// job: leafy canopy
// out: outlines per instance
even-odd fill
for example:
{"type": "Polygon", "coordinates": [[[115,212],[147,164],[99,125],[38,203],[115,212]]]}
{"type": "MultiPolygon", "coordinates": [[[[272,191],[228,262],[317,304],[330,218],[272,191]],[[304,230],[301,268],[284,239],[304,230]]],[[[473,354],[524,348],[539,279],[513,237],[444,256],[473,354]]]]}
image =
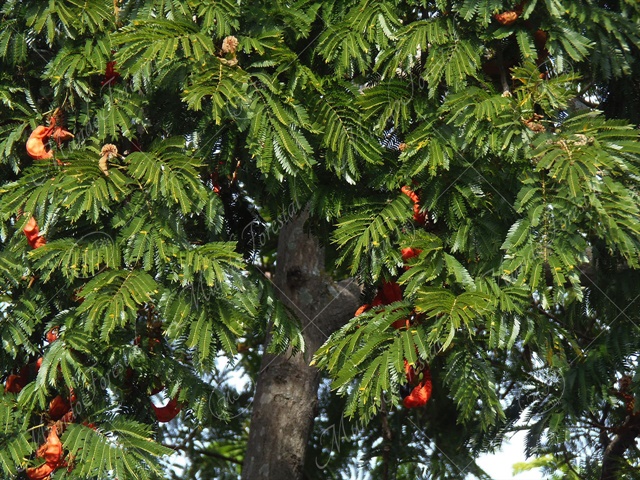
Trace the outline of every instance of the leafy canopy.
{"type": "MultiPolygon", "coordinates": [[[[332,261],[329,270],[335,277],[354,276],[365,286],[364,304],[383,281],[399,281],[404,299],[354,318],[315,352],[314,362],[333,379],[332,388],[345,398],[344,413],[375,424],[385,415],[420,426],[415,438],[403,429],[392,449],[399,472],[412,479],[428,465],[435,478],[456,478],[478,451],[492,450],[525,414],[529,455],[555,454],[586,472],[598,472],[605,447],[601,440],[638,413],[624,398],[638,395],[638,264],[640,239],[638,130],[624,118],[639,102],[637,91],[620,100],[618,85],[639,71],[640,11],[636,1],[530,0],[517,6],[498,0],[268,2],[254,1],[7,1],[1,9],[0,56],[0,230],[1,360],[5,380],[26,365],[31,371],[21,393],[1,396],[0,416],[3,420],[0,467],[9,478],[38,461],[33,454],[40,444],[27,433],[51,423],[47,407],[53,397],[74,395],[76,420],[61,437],[72,466],[55,478],[158,478],[158,458],[169,451],[160,444],[149,396],[160,385],[187,410],[184,423],[216,429],[225,416],[224,385],[208,382],[219,373],[216,358],[238,359],[238,344],[249,345],[249,366],[268,325],[274,326],[272,351],[303,347],[300,333],[259,270],[273,266],[273,238],[255,234],[254,225],[276,226],[294,208],[308,205],[332,261]],[[423,411],[407,412],[398,407],[406,362],[430,365],[434,395],[423,411]],[[58,145],[52,140],[53,160],[32,161],[23,148],[34,127],[46,124],[55,110],[75,139],[58,145]],[[33,215],[47,244],[32,250],[21,231],[33,215]],[[410,200],[399,190],[408,184],[417,194],[425,225],[413,220],[410,200]],[[108,159],[108,177],[97,165],[102,145],[114,143],[122,155],[108,159]],[[512,24],[501,24],[495,15],[521,8],[512,24]],[[400,248],[420,249],[420,254],[405,266],[400,248]],[[50,343],[44,335],[59,326],[59,339],[50,343]],[[578,457],[585,442],[598,455],[578,457]],[[406,318],[410,326],[394,330],[390,324],[406,318]],[[622,378],[633,378],[627,391],[619,385],[622,378]],[[231,34],[239,44],[228,49],[231,34]]],[[[380,459],[376,433],[354,447],[380,459]]],[[[347,470],[348,458],[335,468],[347,470]]],[[[212,443],[232,453],[230,445],[212,443]]]]}

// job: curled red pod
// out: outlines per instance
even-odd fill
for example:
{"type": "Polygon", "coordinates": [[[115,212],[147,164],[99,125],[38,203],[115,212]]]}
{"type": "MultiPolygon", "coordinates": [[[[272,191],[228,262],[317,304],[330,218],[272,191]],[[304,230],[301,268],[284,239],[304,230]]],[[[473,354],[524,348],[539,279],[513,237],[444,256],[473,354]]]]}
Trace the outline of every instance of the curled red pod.
{"type": "Polygon", "coordinates": [[[34,250],[35,249],[40,248],[46,244],[46,240],[43,236],[39,236],[35,238],[35,240],[31,243],[30,241],[30,244],[34,250]]]}
{"type": "Polygon", "coordinates": [[[37,467],[26,468],[26,473],[27,477],[31,480],[44,480],[49,478],[51,474],[55,471],[56,467],[45,463],[37,467]]]}
{"type": "Polygon", "coordinates": [[[427,217],[426,213],[421,212],[421,207],[419,203],[419,197],[411,188],[407,186],[403,186],[401,189],[402,193],[408,196],[412,200],[414,204],[413,209],[413,220],[422,225],[426,224],[427,217]]]}
{"type": "Polygon", "coordinates": [[[31,134],[26,144],[26,149],[29,156],[36,160],[44,160],[53,158],[53,153],[47,144],[53,131],[53,127],[46,127],[39,124],[31,134]]]}
{"type": "Polygon", "coordinates": [[[67,423],[73,423],[75,419],[75,415],[73,411],[74,410],[70,410],[62,416],[59,421],[66,424],[67,423]]]}
{"type": "Polygon", "coordinates": [[[118,81],[121,76],[115,69],[116,61],[110,61],[106,63],[105,75],[104,79],[101,83],[101,86],[110,85],[118,81]]]}
{"type": "Polygon", "coordinates": [[[517,20],[522,14],[526,1],[523,1],[518,4],[511,10],[500,13],[494,15],[494,18],[501,24],[507,26],[511,25],[517,21],[517,20]]]}
{"type": "Polygon", "coordinates": [[[44,237],[40,235],[38,226],[36,221],[34,217],[30,217],[23,229],[23,233],[24,233],[30,246],[35,249],[40,247],[47,243],[44,237]]]}
{"type": "Polygon", "coordinates": [[[413,217],[414,221],[421,225],[425,225],[427,220],[427,214],[421,211],[421,206],[417,203],[415,203],[413,207],[413,217]]]}
{"type": "Polygon", "coordinates": [[[71,407],[70,403],[60,395],[58,395],[50,402],[49,407],[49,415],[51,419],[56,421],[61,419],[66,413],[70,411],[71,407]]]}
{"type": "Polygon", "coordinates": [[[423,250],[411,247],[408,247],[401,250],[401,252],[402,258],[405,262],[412,258],[417,257],[422,251],[423,250]]]}
{"type": "MultiPolygon", "coordinates": [[[[403,405],[407,408],[416,408],[424,406],[431,397],[432,389],[432,381],[430,371],[427,367],[422,372],[422,378],[416,386],[412,390],[410,394],[403,399],[403,405]]],[[[407,373],[407,378],[409,383],[413,383],[417,378],[417,375],[414,369],[405,361],[405,369],[407,373]]]]}
{"type": "Polygon", "coordinates": [[[418,203],[419,202],[419,198],[415,192],[408,186],[407,187],[406,185],[401,188],[401,192],[410,198],[414,203],[418,203]]]}
{"type": "Polygon", "coordinates": [[[23,389],[27,382],[25,378],[20,375],[12,374],[7,377],[5,384],[5,390],[4,388],[5,393],[19,393],[23,389]]]}
{"type": "Polygon", "coordinates": [[[431,382],[425,385],[420,385],[416,386],[408,396],[403,399],[403,404],[407,408],[418,408],[424,406],[428,401],[430,397],[431,393],[431,382]]]}
{"type": "Polygon", "coordinates": [[[31,245],[39,236],[39,228],[36,221],[34,217],[30,217],[23,229],[23,232],[27,238],[27,240],[31,245]]]}
{"type": "Polygon", "coordinates": [[[410,325],[410,320],[406,318],[403,318],[392,322],[391,326],[396,329],[399,329],[404,328],[408,329],[410,325]]]}
{"type": "Polygon", "coordinates": [[[70,140],[74,138],[74,135],[70,132],[66,130],[61,127],[55,127],[53,131],[51,136],[56,142],[60,146],[62,142],[70,140]]]}
{"type": "Polygon", "coordinates": [[[402,292],[400,287],[397,282],[391,282],[383,281],[381,289],[378,294],[383,302],[382,304],[390,304],[394,302],[402,300],[402,292]]]}
{"type": "Polygon", "coordinates": [[[44,458],[46,463],[55,467],[59,466],[63,455],[63,446],[57,434],[57,429],[55,425],[53,425],[50,430],[49,434],[45,443],[37,450],[37,457],[44,458]]]}
{"type": "Polygon", "coordinates": [[[59,328],[58,326],[54,326],[48,331],[46,335],[46,339],[49,343],[53,343],[55,341],[59,338],[59,328]]]}
{"type": "Polygon", "coordinates": [[[27,235],[31,235],[35,233],[35,235],[39,235],[39,231],[37,223],[34,217],[30,217],[29,219],[23,228],[23,232],[27,235]]]}
{"type": "Polygon", "coordinates": [[[509,26],[516,22],[520,15],[515,11],[507,11],[494,15],[494,17],[501,25],[509,26]]]}
{"type": "Polygon", "coordinates": [[[165,406],[159,407],[152,403],[152,407],[154,411],[156,417],[159,422],[168,422],[173,419],[179,414],[181,410],[181,406],[178,402],[176,398],[172,398],[165,406]]]}

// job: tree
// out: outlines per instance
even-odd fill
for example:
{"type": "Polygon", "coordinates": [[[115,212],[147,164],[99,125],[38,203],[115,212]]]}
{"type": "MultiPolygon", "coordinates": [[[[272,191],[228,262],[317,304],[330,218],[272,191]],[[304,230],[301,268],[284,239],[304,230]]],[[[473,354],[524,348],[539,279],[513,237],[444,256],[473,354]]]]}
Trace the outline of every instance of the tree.
{"type": "Polygon", "coordinates": [[[180,478],[282,478],[345,478],[354,467],[376,478],[487,478],[473,460],[480,452],[495,450],[513,430],[528,429],[527,454],[577,478],[638,478],[640,422],[638,279],[640,228],[637,117],[640,105],[640,5],[631,0],[434,1],[276,1],[8,0],[1,9],[0,56],[0,249],[3,392],[0,465],[6,478],[180,478]],[[239,365],[258,384],[255,391],[234,392],[220,359],[239,365]],[[170,473],[160,459],[176,450],[185,456],[184,473],[170,473]]]}

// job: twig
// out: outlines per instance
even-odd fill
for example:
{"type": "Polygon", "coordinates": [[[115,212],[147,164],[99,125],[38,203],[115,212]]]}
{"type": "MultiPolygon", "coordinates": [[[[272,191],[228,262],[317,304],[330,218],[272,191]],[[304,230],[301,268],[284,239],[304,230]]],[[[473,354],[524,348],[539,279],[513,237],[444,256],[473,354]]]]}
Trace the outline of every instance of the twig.
{"type": "MultiPolygon", "coordinates": [[[[536,310],[544,315],[548,318],[554,321],[563,328],[567,328],[566,326],[558,316],[544,309],[540,303],[532,301],[532,306],[536,307],[536,310]]],[[[573,327],[572,331],[584,340],[591,341],[594,339],[586,334],[574,328],[573,327]]]]}
{"type": "Polygon", "coordinates": [[[504,65],[503,52],[501,47],[497,52],[497,60],[499,68],[500,74],[500,79],[503,91],[502,96],[505,97],[512,97],[507,79],[507,73],[504,65]]]}
{"type": "Polygon", "coordinates": [[[240,460],[237,460],[237,459],[225,456],[216,452],[204,450],[194,450],[194,452],[200,454],[211,457],[216,458],[232,463],[239,465],[241,465],[244,463],[240,460]]]}
{"type": "MultiPolygon", "coordinates": [[[[193,451],[194,453],[216,458],[232,463],[239,465],[242,465],[243,462],[234,458],[228,457],[219,453],[212,451],[200,449],[194,449],[193,451]]],[[[181,451],[186,449],[188,445],[199,432],[198,429],[193,429],[185,438],[180,444],[174,445],[164,444],[162,445],[175,451],[181,451]]]]}
{"type": "Polygon", "coordinates": [[[562,449],[564,460],[565,465],[569,468],[570,471],[574,473],[574,475],[578,478],[582,479],[586,478],[577,471],[575,469],[571,463],[570,459],[566,448],[563,443],[563,449],[562,449]]]}

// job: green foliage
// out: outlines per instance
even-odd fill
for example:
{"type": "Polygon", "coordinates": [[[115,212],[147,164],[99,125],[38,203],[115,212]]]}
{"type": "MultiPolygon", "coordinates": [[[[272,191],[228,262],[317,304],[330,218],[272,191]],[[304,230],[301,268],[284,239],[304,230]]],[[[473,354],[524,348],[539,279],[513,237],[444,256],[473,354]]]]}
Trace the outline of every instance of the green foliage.
{"type": "Polygon", "coordinates": [[[6,472],[10,475],[16,475],[17,471],[16,465],[20,465],[25,457],[33,452],[33,445],[29,442],[29,438],[25,430],[28,425],[28,419],[23,416],[21,411],[17,407],[14,395],[5,395],[1,396],[0,405],[0,421],[3,426],[0,454],[0,463],[2,470],[6,472]]]}
{"type": "Polygon", "coordinates": [[[319,96],[317,106],[313,113],[316,120],[316,128],[322,132],[322,145],[326,150],[325,157],[326,167],[334,171],[339,178],[343,178],[350,183],[355,183],[360,176],[360,170],[359,159],[371,164],[377,164],[381,162],[381,149],[377,139],[361,128],[362,120],[355,103],[358,99],[354,90],[345,84],[343,93],[339,97],[328,94],[319,96]]]}
{"type": "Polygon", "coordinates": [[[172,68],[174,63],[179,65],[179,59],[188,59],[196,62],[203,63],[207,57],[215,55],[215,48],[211,38],[201,32],[197,25],[192,21],[180,19],[165,20],[160,19],[152,20],[139,20],[132,26],[123,28],[120,34],[114,37],[114,43],[123,47],[118,50],[118,59],[125,71],[129,70],[135,72],[145,70],[150,73],[154,69],[162,70],[172,68]]]}
{"type": "MultiPolygon", "coordinates": [[[[352,276],[364,285],[363,302],[371,303],[381,282],[398,281],[403,300],[368,310],[333,333],[313,357],[339,395],[324,393],[319,423],[326,427],[344,412],[353,423],[364,419],[366,434],[346,441],[347,450],[331,456],[324,479],[345,476],[358,457],[376,479],[395,467],[396,478],[461,478],[456,466],[497,447],[521,417],[528,421],[528,454],[551,455],[550,470],[599,475],[599,462],[580,453],[607,451],[601,439],[628,428],[629,394],[638,396],[638,267],[640,236],[638,131],[624,117],[640,110],[638,2],[530,0],[520,7],[499,0],[434,2],[300,0],[296,2],[123,0],[60,1],[10,0],[0,7],[0,317],[2,378],[27,372],[18,398],[7,392],[0,403],[0,468],[8,479],[37,462],[28,429],[42,433],[51,422],[47,406],[54,397],[76,395],[76,418],[62,438],[75,469],[55,475],[66,478],[162,478],[159,458],[169,453],[158,430],[188,452],[193,478],[208,470],[219,478],[237,478],[249,414],[239,411],[252,397],[244,391],[241,405],[228,402],[219,366],[221,357],[258,375],[260,343],[269,336],[269,354],[305,348],[300,326],[268,280],[278,258],[272,237],[256,239],[252,227],[265,224],[275,232],[292,216],[288,205],[310,205],[312,233],[321,237],[335,276],[352,276]],[[427,365],[433,376],[433,396],[422,410],[408,412],[399,407],[407,379],[404,363],[427,365]],[[35,127],[48,124],[55,111],[58,123],[76,135],[72,141],[49,141],[53,159],[33,161],[23,147],[35,127]],[[160,386],[186,410],[178,427],[157,429],[148,395],[160,386]],[[33,215],[47,244],[33,250],[21,231],[33,215]],[[107,159],[108,176],[97,163],[106,142],[120,151],[107,159]],[[514,23],[501,24],[495,14],[518,9],[514,23]],[[419,198],[415,212],[401,187],[409,185],[419,198]],[[200,452],[188,432],[195,431],[209,442],[200,452]],[[401,248],[421,250],[413,259],[402,261],[401,248]],[[222,52],[231,35],[237,38],[237,50],[222,52]],[[52,327],[59,327],[59,340],[45,338],[52,327]],[[224,424],[233,412],[240,421],[224,424]],[[627,391],[619,381],[632,378],[627,391]]],[[[315,431],[312,448],[326,454],[321,434],[315,431]]],[[[631,464],[638,452],[627,451],[631,464]]]]}
{"type": "MultiPolygon", "coordinates": [[[[367,254],[373,261],[377,256],[374,251],[389,249],[392,238],[390,233],[397,233],[400,229],[402,222],[407,220],[409,216],[408,210],[409,200],[403,195],[398,195],[392,202],[386,203],[378,202],[377,206],[371,199],[361,213],[343,219],[337,226],[335,242],[339,248],[343,248],[344,252],[340,260],[341,264],[348,259],[352,261],[350,268],[353,275],[360,267],[363,254],[367,254]]],[[[377,277],[380,273],[382,265],[373,263],[371,271],[377,277]]]]}
{"type": "Polygon", "coordinates": [[[170,453],[171,449],[158,445],[151,437],[151,429],[147,426],[139,423],[118,418],[108,423],[104,423],[100,430],[95,430],[83,425],[70,425],[62,439],[71,456],[74,460],[73,475],[80,478],[94,477],[103,475],[109,472],[123,478],[133,478],[150,479],[162,472],[157,467],[150,469],[146,467],[156,457],[170,453]]]}

